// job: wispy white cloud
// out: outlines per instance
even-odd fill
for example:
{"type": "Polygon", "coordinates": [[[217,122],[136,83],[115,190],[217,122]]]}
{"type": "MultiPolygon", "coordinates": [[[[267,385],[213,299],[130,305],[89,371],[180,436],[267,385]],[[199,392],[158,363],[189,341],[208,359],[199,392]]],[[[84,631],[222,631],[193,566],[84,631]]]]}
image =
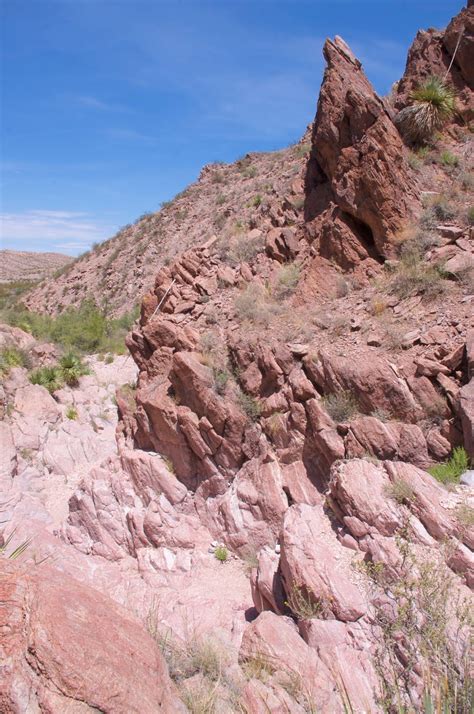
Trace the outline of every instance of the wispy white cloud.
{"type": "Polygon", "coordinates": [[[127,112],[131,111],[129,108],[121,104],[105,101],[92,95],[73,95],[72,100],[77,104],[90,109],[108,112],[127,112]]]}
{"type": "Polygon", "coordinates": [[[111,128],[106,131],[107,135],[111,138],[120,141],[135,141],[147,143],[157,143],[157,138],[151,135],[143,133],[139,131],[133,129],[123,128],[111,128]]]}
{"type": "Polygon", "coordinates": [[[1,244],[3,248],[41,250],[55,250],[72,254],[80,252],[90,247],[93,243],[102,241],[114,232],[115,227],[106,224],[87,213],[77,212],[42,210],[31,210],[21,213],[6,213],[0,214],[0,232],[1,244]]]}

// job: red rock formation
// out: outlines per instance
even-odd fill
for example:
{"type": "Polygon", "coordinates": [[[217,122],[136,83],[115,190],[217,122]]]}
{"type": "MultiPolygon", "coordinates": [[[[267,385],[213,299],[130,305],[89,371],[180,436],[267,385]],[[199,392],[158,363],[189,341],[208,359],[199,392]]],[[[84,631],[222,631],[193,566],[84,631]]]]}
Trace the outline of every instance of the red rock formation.
{"type": "Polygon", "coordinates": [[[361,65],[341,38],[325,42],[324,53],[327,64],[318,102],[317,112],[312,135],[312,150],[307,170],[305,215],[308,234],[318,240],[320,255],[333,258],[344,268],[353,267],[363,259],[382,260],[393,253],[393,239],[416,207],[415,181],[404,155],[403,145],[384,102],[374,91],[362,70],[361,65]]]}
{"type": "Polygon", "coordinates": [[[430,76],[435,75],[446,77],[456,90],[456,102],[459,113],[467,123],[474,117],[474,68],[474,6],[469,2],[467,7],[454,17],[444,31],[432,29],[419,31],[409,51],[404,75],[397,84],[395,96],[395,106],[398,110],[407,105],[410,94],[417,86],[430,76]]]}

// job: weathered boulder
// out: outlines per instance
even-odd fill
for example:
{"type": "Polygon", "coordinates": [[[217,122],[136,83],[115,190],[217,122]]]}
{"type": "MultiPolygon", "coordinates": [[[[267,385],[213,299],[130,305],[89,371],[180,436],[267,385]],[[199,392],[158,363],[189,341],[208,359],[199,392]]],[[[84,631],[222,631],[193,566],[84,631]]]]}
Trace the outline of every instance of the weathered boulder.
{"type": "Polygon", "coordinates": [[[111,714],[137,714],[186,711],[176,693],[158,646],[139,622],[123,608],[93,589],[44,564],[27,572],[22,566],[0,558],[0,628],[3,634],[0,644],[2,667],[2,684],[0,688],[0,710],[6,714],[36,711],[46,711],[56,714],[66,711],[78,712],[98,710],[111,714]]]}
{"type": "Polygon", "coordinates": [[[280,538],[281,546],[281,557],[280,566],[285,588],[289,601],[300,593],[321,610],[321,617],[334,617],[343,621],[358,620],[366,611],[365,598],[353,580],[353,572],[351,568],[349,551],[342,550],[320,505],[312,507],[305,504],[293,506],[286,512],[280,538]]]}
{"type": "Polygon", "coordinates": [[[344,708],[338,694],[334,690],[334,680],[328,668],[318,657],[315,651],[305,643],[291,619],[278,616],[268,611],[262,613],[245,631],[239,653],[239,660],[243,663],[255,660],[267,663],[270,671],[288,676],[296,676],[301,683],[302,691],[306,694],[308,701],[320,711],[343,712],[344,708]]]}

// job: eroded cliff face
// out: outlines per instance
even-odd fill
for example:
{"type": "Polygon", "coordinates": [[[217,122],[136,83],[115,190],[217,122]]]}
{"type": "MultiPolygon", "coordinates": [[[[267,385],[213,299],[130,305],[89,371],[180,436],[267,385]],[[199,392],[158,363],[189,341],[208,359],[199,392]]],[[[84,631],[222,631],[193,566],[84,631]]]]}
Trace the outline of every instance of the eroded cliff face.
{"type": "MultiPolygon", "coordinates": [[[[393,124],[394,108],[376,95],[348,46],[339,37],[324,46],[327,64],[307,157],[291,164],[291,190],[258,201],[251,220],[231,234],[203,236],[157,271],[153,287],[142,300],[140,320],[126,340],[139,372],[136,387],[118,390],[117,453],[85,475],[70,498],[68,516],[53,538],[42,531],[39,541],[49,553],[54,541],[66,575],[75,572],[101,592],[133,609],[163,648],[174,680],[188,704],[203,692],[216,711],[280,712],[380,712],[398,697],[416,711],[430,688],[433,701],[440,702],[435,680],[440,673],[461,688],[459,712],[468,712],[467,658],[469,624],[466,616],[474,583],[473,490],[464,484],[448,489],[424,470],[447,459],[453,448],[463,443],[473,458],[474,321],[472,307],[473,234],[465,218],[469,196],[459,172],[436,163],[416,164],[393,124]],[[182,657],[204,643],[218,649],[218,664],[197,667],[182,657]],[[436,208],[447,195],[457,212],[449,219],[436,208]]],[[[145,696],[163,697],[162,711],[175,712],[174,689],[144,640],[145,696]],[[153,674],[160,682],[158,695],[148,680],[153,674]]],[[[15,646],[27,688],[52,677],[24,653],[26,637],[36,643],[36,625],[27,620],[15,646]]],[[[108,712],[136,711],[134,697],[108,703],[99,682],[83,701],[108,712]]],[[[458,141],[449,135],[444,145],[469,169],[469,133],[458,141]]],[[[70,696],[70,672],[59,671],[68,688],[60,696],[70,696]]],[[[123,671],[118,697],[129,681],[123,671]]],[[[129,646],[140,646],[141,631],[129,646]]],[[[92,610],[102,612],[99,599],[92,610]]]]}

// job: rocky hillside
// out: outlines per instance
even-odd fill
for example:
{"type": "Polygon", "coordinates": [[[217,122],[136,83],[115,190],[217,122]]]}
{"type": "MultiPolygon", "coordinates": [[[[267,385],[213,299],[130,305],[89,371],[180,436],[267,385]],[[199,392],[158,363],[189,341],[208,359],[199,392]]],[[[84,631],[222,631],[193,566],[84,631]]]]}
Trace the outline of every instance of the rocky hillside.
{"type": "Polygon", "coordinates": [[[269,225],[283,223],[281,215],[282,203],[292,212],[295,220],[302,212],[304,200],[302,179],[309,143],[304,137],[300,144],[276,153],[260,154],[248,154],[234,164],[214,164],[204,167],[198,180],[158,211],[141,217],[134,225],[124,227],[116,236],[95,248],[58,272],[52,280],[46,280],[33,290],[23,301],[33,311],[56,313],[71,305],[79,306],[84,298],[93,297],[99,306],[106,305],[110,314],[117,316],[129,311],[152,285],[157,270],[170,262],[183,250],[216,236],[224,252],[228,243],[237,238],[243,239],[251,229],[263,223],[269,225]]]}
{"type": "Polygon", "coordinates": [[[44,278],[50,278],[57,270],[62,270],[71,263],[73,259],[60,253],[43,252],[32,252],[8,250],[0,250],[0,283],[6,283],[20,281],[37,281],[44,278]]]}
{"type": "MultiPolygon", "coordinates": [[[[24,521],[30,507],[13,452],[1,475],[10,506],[3,539],[35,537],[35,554],[15,563],[0,559],[3,627],[8,636],[0,650],[7,664],[0,702],[6,712],[74,710],[116,712],[292,713],[470,712],[474,695],[469,658],[474,579],[474,486],[469,464],[474,458],[474,269],[472,133],[468,125],[474,105],[471,66],[474,8],[471,3],[443,32],[419,32],[410,51],[405,75],[389,100],[377,96],[348,45],[339,37],[324,43],[326,67],[314,121],[304,143],[279,154],[247,158],[242,166],[208,168],[190,193],[245,192],[245,200],[224,207],[226,224],[209,229],[215,204],[206,199],[208,215],[203,225],[191,219],[196,206],[186,194],[159,214],[127,229],[129,237],[148,221],[174,221],[179,206],[187,202],[189,226],[172,245],[165,232],[166,260],[157,260],[153,283],[142,299],[140,319],[126,339],[138,372],[136,382],[117,391],[117,451],[62,490],[69,498],[62,520],[51,522],[48,497],[34,501],[35,518],[24,521]],[[459,104],[437,135],[420,148],[404,143],[396,117],[412,100],[406,87],[420,85],[432,72],[452,71],[459,104]],[[279,161],[272,191],[256,193],[254,173],[279,161]]],[[[35,430],[24,419],[24,372],[14,372],[6,389],[15,406],[6,410],[5,429],[9,444],[35,430]]],[[[100,261],[107,245],[83,261],[85,281],[88,261],[100,261]]],[[[36,398],[54,408],[42,391],[36,398]]],[[[46,494],[53,486],[39,477],[46,494]]]]}

